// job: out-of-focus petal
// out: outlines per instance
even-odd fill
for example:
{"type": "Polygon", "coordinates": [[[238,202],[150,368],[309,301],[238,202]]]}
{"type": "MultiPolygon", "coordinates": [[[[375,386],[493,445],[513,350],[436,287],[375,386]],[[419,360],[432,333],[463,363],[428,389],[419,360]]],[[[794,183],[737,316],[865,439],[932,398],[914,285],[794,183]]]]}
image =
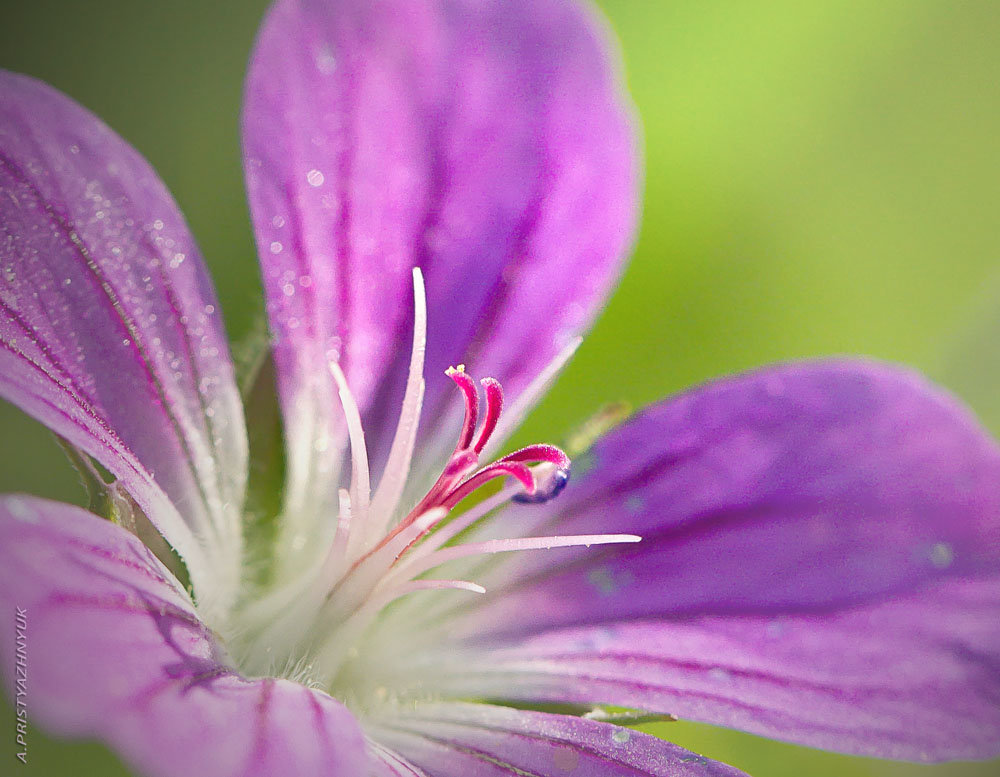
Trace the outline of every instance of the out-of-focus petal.
{"type": "Polygon", "coordinates": [[[483,704],[435,703],[419,704],[395,715],[378,717],[371,726],[378,777],[470,777],[506,777],[511,775],[553,777],[570,774],[580,777],[683,777],[690,775],[738,777],[743,772],[687,751],[650,735],[596,721],[569,716],[525,711],[483,704]]]}
{"type": "MultiPolygon", "coordinates": [[[[445,411],[462,411],[442,370],[464,361],[477,374],[499,377],[514,400],[551,358],[590,322],[619,273],[635,222],[637,179],[634,128],[605,30],[590,8],[567,0],[394,0],[388,2],[278,0],[264,22],[249,71],[244,118],[245,167],[264,280],[290,449],[290,509],[336,499],[334,474],[339,462],[337,395],[325,365],[338,357],[363,413],[377,473],[388,449],[404,386],[412,322],[412,267],[421,266],[426,280],[429,320],[425,416],[439,433],[445,411]]],[[[447,441],[422,439],[420,461],[429,466],[455,437],[449,430],[447,441]]]]}
{"type": "Polygon", "coordinates": [[[489,529],[499,534],[627,532],[644,536],[640,544],[519,556],[468,578],[483,582],[489,592],[468,608],[465,622],[448,621],[449,632],[480,646],[444,671],[450,692],[550,701],[601,701],[678,714],[816,746],[889,757],[923,759],[986,757],[1000,750],[1000,450],[952,398],[907,371],[868,362],[835,361],[789,365],[717,382],[649,408],[597,443],[563,497],[540,511],[524,506],[505,511],[489,529]]]}
{"type": "Polygon", "coordinates": [[[934,761],[990,758],[1000,754],[1000,675],[997,651],[1000,643],[1000,576],[981,580],[948,580],[868,604],[830,611],[647,619],[549,630],[484,654],[481,661],[459,663],[445,688],[456,694],[589,705],[595,701],[667,713],[828,750],[901,760],[934,761]]]}
{"type": "Polygon", "coordinates": [[[239,513],[245,480],[247,434],[217,302],[197,248],[173,200],[147,162],[97,118],[54,89],[27,77],[0,71],[0,394],[102,463],[127,488],[152,521],[187,561],[199,593],[205,593],[204,577],[211,574],[215,595],[223,599],[236,583],[240,543],[239,513]]]}
{"type": "Polygon", "coordinates": [[[96,737],[113,746],[134,769],[150,777],[183,777],[194,774],[272,777],[289,774],[364,775],[365,748],[360,730],[352,715],[333,698],[282,679],[245,680],[233,672],[208,628],[201,621],[179,583],[133,535],[78,508],[30,497],[10,496],[0,498],[0,604],[7,615],[0,629],[4,680],[12,702],[18,701],[19,656],[26,662],[26,704],[31,721],[59,736],[96,737]]]}

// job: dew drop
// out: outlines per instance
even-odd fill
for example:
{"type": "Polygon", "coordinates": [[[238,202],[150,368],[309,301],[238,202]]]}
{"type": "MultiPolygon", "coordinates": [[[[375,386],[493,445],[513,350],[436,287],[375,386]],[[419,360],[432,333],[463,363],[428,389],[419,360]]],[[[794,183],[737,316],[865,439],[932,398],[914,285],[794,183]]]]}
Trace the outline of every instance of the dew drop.
{"type": "Polygon", "coordinates": [[[952,547],[949,543],[940,542],[933,545],[929,554],[930,561],[935,568],[944,569],[950,567],[954,560],[954,551],[952,547]]]}
{"type": "Polygon", "coordinates": [[[269,249],[272,254],[279,254],[283,250],[283,246],[281,242],[278,241],[274,241],[270,243],[269,249]]]}
{"type": "Polygon", "coordinates": [[[627,729],[618,727],[614,729],[611,736],[614,742],[620,744],[626,744],[631,738],[631,732],[627,729]]]}
{"type": "Polygon", "coordinates": [[[37,517],[30,507],[21,500],[17,498],[8,498],[6,505],[8,511],[10,515],[17,520],[29,523],[38,523],[37,517]]]}
{"type": "Polygon", "coordinates": [[[323,75],[331,75],[336,69],[336,60],[329,50],[324,50],[319,53],[315,60],[316,67],[323,75]]]}
{"type": "Polygon", "coordinates": [[[317,187],[321,186],[325,180],[324,174],[319,169],[312,169],[305,175],[310,186],[317,187]]]}

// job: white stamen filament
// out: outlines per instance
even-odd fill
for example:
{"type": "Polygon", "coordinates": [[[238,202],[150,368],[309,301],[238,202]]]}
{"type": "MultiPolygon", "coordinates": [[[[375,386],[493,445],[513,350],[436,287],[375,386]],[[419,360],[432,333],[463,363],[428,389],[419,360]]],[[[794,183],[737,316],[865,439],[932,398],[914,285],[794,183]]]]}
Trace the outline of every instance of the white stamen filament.
{"type": "Polygon", "coordinates": [[[317,617],[322,623],[344,617],[344,610],[351,611],[375,588],[399,555],[422,534],[426,532],[446,515],[445,508],[436,508],[422,515],[383,546],[358,562],[340,581],[337,585],[329,590],[327,601],[317,617]]]}
{"type": "Polygon", "coordinates": [[[426,554],[416,553],[397,565],[384,580],[388,585],[400,580],[411,579],[445,563],[470,556],[529,550],[544,550],[568,547],[628,543],[635,543],[641,541],[641,537],[629,534],[597,534],[503,539],[498,539],[443,548],[426,554]]]}
{"type": "Polygon", "coordinates": [[[355,527],[363,526],[367,523],[370,494],[370,480],[367,450],[359,410],[341,369],[336,362],[330,361],[329,368],[336,382],[349,433],[352,466],[351,477],[350,500],[352,518],[347,528],[347,542],[348,554],[353,551],[358,542],[356,538],[359,533],[355,527]]]}
{"type": "MultiPolygon", "coordinates": [[[[249,605],[241,614],[248,636],[245,657],[251,671],[262,671],[300,655],[297,665],[306,666],[314,678],[331,684],[353,671],[344,662],[359,652],[382,611],[391,603],[414,592],[451,589],[484,595],[486,589],[479,583],[458,578],[483,568],[477,564],[457,565],[445,579],[422,579],[430,570],[460,559],[510,552],[636,542],[641,538],[628,534],[598,534],[498,539],[450,545],[457,537],[522,492],[534,493],[523,476],[528,465],[535,484],[544,483],[557,466],[551,462],[553,449],[565,460],[564,454],[550,446],[528,446],[515,461],[500,460],[477,471],[480,460],[487,460],[560,372],[580,344],[580,338],[570,341],[502,414],[502,388],[489,377],[481,382],[487,394],[487,413],[474,444],[468,435],[475,430],[479,394],[470,378],[456,379],[466,398],[466,424],[453,457],[423,499],[403,517],[399,513],[411,472],[425,389],[423,373],[426,351],[427,325],[426,294],[421,270],[413,269],[414,312],[412,345],[403,400],[384,471],[374,495],[361,414],[339,363],[330,360],[328,367],[337,387],[350,447],[351,474],[349,488],[339,488],[339,511],[325,553],[319,552],[311,566],[249,605]],[[451,509],[489,479],[511,475],[514,466],[521,467],[497,493],[445,523],[451,509]]],[[[422,601],[392,610],[393,618],[402,613],[407,624],[416,616],[427,622],[429,613],[422,601]]],[[[446,597],[431,603],[431,611],[452,600],[446,597]]]]}
{"type": "Polygon", "coordinates": [[[414,321],[413,340],[408,377],[399,419],[383,476],[372,500],[371,513],[372,519],[366,529],[366,547],[375,542],[384,534],[396,512],[407,481],[417,434],[425,387],[423,370],[426,348],[426,334],[427,318],[425,289],[422,274],[419,268],[413,268],[414,297],[414,321]]]}
{"type": "Polygon", "coordinates": [[[333,586],[344,573],[349,562],[348,545],[353,520],[350,493],[345,489],[341,487],[338,491],[339,499],[339,510],[338,523],[334,540],[324,563],[322,578],[326,585],[333,586]]]}

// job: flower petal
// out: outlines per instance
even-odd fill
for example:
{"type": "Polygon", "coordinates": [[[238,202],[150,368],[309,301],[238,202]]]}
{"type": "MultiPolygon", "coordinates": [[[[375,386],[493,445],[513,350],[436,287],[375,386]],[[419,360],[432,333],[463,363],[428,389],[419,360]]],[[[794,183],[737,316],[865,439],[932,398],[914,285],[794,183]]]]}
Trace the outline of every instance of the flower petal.
{"type": "Polygon", "coordinates": [[[963,408],[914,374],[875,363],[836,361],[783,366],[711,384],[648,409],[596,444],[582,473],[549,511],[518,507],[503,513],[491,532],[629,532],[644,536],[641,544],[522,557],[471,579],[484,584],[489,592],[469,607],[465,624],[447,623],[480,647],[442,671],[449,692],[560,702],[605,702],[682,715],[820,747],[881,756],[926,760],[984,757],[1000,753],[1000,453],[963,408]]]}
{"type": "MultiPolygon", "coordinates": [[[[389,2],[278,0],[263,25],[248,76],[244,122],[245,169],[264,279],[291,454],[291,503],[324,498],[335,505],[335,482],[329,481],[338,464],[336,393],[325,364],[337,357],[363,412],[377,471],[388,450],[405,383],[412,318],[412,266],[422,267],[426,279],[429,325],[426,375],[435,376],[459,360],[502,381],[511,400],[590,321],[617,277],[635,224],[637,177],[632,117],[613,67],[608,37],[591,10],[568,0],[393,0],[389,2]],[[321,484],[325,494],[295,496],[321,484]]],[[[429,380],[424,405],[435,427],[453,399],[449,380],[429,380]]],[[[424,440],[422,460],[432,458],[424,440]]]]}
{"type": "Polygon", "coordinates": [[[456,694],[480,694],[493,698],[586,704],[594,701],[666,713],[819,748],[862,755],[916,761],[964,760],[995,757],[1000,751],[1000,687],[997,652],[1000,641],[1000,576],[980,581],[947,581],[879,602],[822,613],[784,613],[649,619],[603,623],[599,626],[556,628],[484,653],[481,661],[460,665],[444,688],[456,694]]]}
{"type": "Polygon", "coordinates": [[[200,620],[179,583],[133,535],[80,509],[31,497],[0,497],[0,605],[5,613],[1,654],[6,685],[13,701],[17,701],[19,657],[26,661],[26,710],[31,720],[59,736],[97,737],[112,745],[134,769],[150,777],[208,774],[219,776],[307,774],[352,775],[364,773],[365,748],[358,725],[344,707],[326,695],[285,680],[244,680],[230,669],[216,640],[200,620]]]}
{"type": "Polygon", "coordinates": [[[239,512],[246,475],[246,431],[217,302],[196,246],[173,200],[147,162],[102,122],[59,92],[28,77],[0,71],[0,327],[0,394],[102,463],[129,491],[155,525],[188,561],[195,584],[203,589],[201,576],[211,568],[217,596],[234,583],[240,544],[239,512]]]}
{"type": "Polygon", "coordinates": [[[655,737],[637,731],[577,717],[525,711],[484,704],[452,703],[418,704],[397,715],[377,718],[370,727],[377,744],[373,751],[381,761],[380,777],[409,777],[414,774],[429,777],[501,777],[505,775],[531,775],[535,777],[555,777],[571,773],[579,777],[683,777],[687,775],[712,775],[736,777],[743,772],[690,752],[655,737]]]}

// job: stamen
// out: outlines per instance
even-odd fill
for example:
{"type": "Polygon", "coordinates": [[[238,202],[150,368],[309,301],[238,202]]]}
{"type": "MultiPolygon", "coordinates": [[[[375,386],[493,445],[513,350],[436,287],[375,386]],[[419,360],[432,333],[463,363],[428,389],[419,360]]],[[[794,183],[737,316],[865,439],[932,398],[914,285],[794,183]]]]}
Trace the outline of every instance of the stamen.
{"type": "MultiPolygon", "coordinates": [[[[414,268],[414,327],[412,348],[402,406],[383,475],[373,496],[366,445],[359,409],[338,363],[332,360],[328,366],[337,386],[348,433],[352,468],[349,489],[339,488],[339,511],[334,535],[325,557],[320,555],[295,585],[285,585],[243,611],[255,637],[250,658],[256,668],[272,664],[272,647],[286,657],[303,650],[316,670],[331,682],[381,611],[391,602],[416,591],[449,589],[484,594],[486,588],[456,572],[441,579],[417,579],[440,566],[460,559],[508,552],[638,542],[640,537],[629,534],[598,534],[500,539],[450,544],[457,537],[508,501],[539,503],[551,499],[564,488],[569,478],[570,459],[561,448],[544,444],[529,445],[491,462],[487,452],[502,440],[555,377],[580,343],[578,339],[566,346],[505,413],[502,384],[488,376],[477,383],[461,364],[445,371],[462,393],[465,414],[454,452],[425,496],[389,530],[404,496],[413,458],[425,388],[423,373],[426,350],[427,308],[422,273],[414,268]],[[496,493],[446,524],[446,518],[461,502],[490,481],[505,478],[509,481],[496,493]],[[480,420],[480,386],[484,396],[484,413],[480,420]]],[[[394,609],[392,613],[417,612],[419,603],[394,609]]]]}
{"type": "Polygon", "coordinates": [[[422,590],[439,590],[448,589],[463,590],[484,595],[487,591],[483,586],[469,581],[459,580],[448,580],[423,579],[411,581],[392,591],[394,599],[412,592],[422,590]]]}
{"type": "Polygon", "coordinates": [[[352,516],[351,501],[349,492],[341,487],[338,491],[339,501],[339,510],[338,523],[334,539],[324,563],[323,578],[326,584],[331,586],[340,578],[346,566],[349,540],[352,524],[352,516]]]}
{"type": "Polygon", "coordinates": [[[372,517],[366,530],[367,545],[371,544],[385,532],[399,505],[409,474],[425,389],[423,371],[426,349],[427,312],[425,286],[420,268],[413,268],[414,297],[414,321],[413,340],[408,377],[399,419],[382,478],[372,500],[370,512],[372,517]]]}
{"type": "Polygon", "coordinates": [[[529,550],[545,550],[557,548],[611,544],[635,543],[641,541],[641,537],[629,534],[596,534],[488,540],[482,542],[446,547],[428,554],[416,556],[400,563],[386,580],[393,578],[411,579],[445,563],[470,556],[529,550]]]}
{"type": "MultiPolygon", "coordinates": [[[[356,597],[349,592],[363,596],[363,592],[376,584],[380,576],[396,562],[411,545],[443,519],[448,514],[444,508],[438,507],[419,516],[407,526],[400,529],[388,537],[375,549],[356,561],[336,586],[332,588],[326,597],[327,602],[331,602],[336,598],[351,601],[356,597]]],[[[327,613],[325,617],[330,617],[331,613],[327,613]]]]}
{"type": "MultiPolygon", "coordinates": [[[[346,379],[339,365],[332,360],[328,366],[336,382],[348,429],[351,447],[352,466],[350,496],[352,519],[351,526],[365,524],[368,512],[370,493],[370,483],[367,451],[358,407],[347,385],[346,379]]],[[[351,539],[358,534],[348,526],[348,549],[352,547],[351,539]]]]}

